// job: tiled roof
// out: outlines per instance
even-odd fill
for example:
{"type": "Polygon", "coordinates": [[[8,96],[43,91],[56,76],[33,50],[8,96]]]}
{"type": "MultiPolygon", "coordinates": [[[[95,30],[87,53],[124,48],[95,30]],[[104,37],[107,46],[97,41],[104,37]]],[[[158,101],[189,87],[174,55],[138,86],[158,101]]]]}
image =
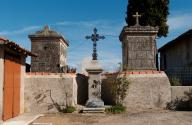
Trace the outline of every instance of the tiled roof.
{"type": "Polygon", "coordinates": [[[19,45],[12,41],[9,41],[8,39],[0,37],[0,44],[3,45],[4,45],[9,48],[20,53],[24,54],[25,55],[32,56],[36,56],[38,55],[34,54],[27,50],[19,46],[19,45]]]}
{"type": "Polygon", "coordinates": [[[159,47],[158,52],[160,52],[165,49],[169,48],[171,46],[175,45],[175,43],[180,42],[181,39],[188,38],[192,38],[192,29],[191,29],[186,32],[182,34],[175,39],[169,42],[160,48],[159,47]]]}

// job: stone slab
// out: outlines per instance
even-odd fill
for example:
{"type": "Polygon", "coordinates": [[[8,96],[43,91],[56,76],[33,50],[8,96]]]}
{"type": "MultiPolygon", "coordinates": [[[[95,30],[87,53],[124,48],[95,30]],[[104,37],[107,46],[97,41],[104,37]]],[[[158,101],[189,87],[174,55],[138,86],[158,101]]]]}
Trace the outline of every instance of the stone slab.
{"type": "Polygon", "coordinates": [[[83,108],[83,113],[104,113],[105,112],[105,108],[83,108]]]}
{"type": "Polygon", "coordinates": [[[97,108],[105,107],[104,106],[104,102],[101,100],[88,100],[86,104],[86,107],[97,108]]]}
{"type": "Polygon", "coordinates": [[[86,72],[93,71],[101,73],[103,71],[101,66],[98,60],[91,60],[89,64],[88,63],[86,70],[88,71],[86,72]]]}

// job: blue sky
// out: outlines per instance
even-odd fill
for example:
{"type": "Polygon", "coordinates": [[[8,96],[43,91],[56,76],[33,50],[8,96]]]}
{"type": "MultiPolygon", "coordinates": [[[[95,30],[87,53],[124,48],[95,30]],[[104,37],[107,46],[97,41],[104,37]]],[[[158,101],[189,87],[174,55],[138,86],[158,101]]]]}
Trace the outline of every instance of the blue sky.
{"type": "MultiPolygon", "coordinates": [[[[91,59],[92,49],[92,45],[91,41],[86,40],[85,36],[91,34],[94,27],[97,27],[99,33],[106,36],[106,39],[99,42],[98,47],[99,60],[100,60],[105,70],[111,71],[116,69],[120,61],[121,63],[121,44],[119,41],[118,37],[122,29],[125,24],[126,9],[127,5],[127,0],[1,0],[0,15],[0,35],[9,39],[15,41],[22,46],[30,50],[31,44],[28,38],[28,35],[33,33],[38,30],[42,29],[43,26],[47,24],[54,30],[60,33],[67,39],[70,41],[70,45],[68,49],[68,64],[74,67],[76,67],[80,70],[81,64],[87,60],[91,59]]],[[[157,39],[158,47],[160,47],[169,41],[175,38],[182,33],[192,28],[192,0],[170,0],[170,14],[168,19],[168,23],[170,27],[168,37],[166,38],[157,39]]]]}

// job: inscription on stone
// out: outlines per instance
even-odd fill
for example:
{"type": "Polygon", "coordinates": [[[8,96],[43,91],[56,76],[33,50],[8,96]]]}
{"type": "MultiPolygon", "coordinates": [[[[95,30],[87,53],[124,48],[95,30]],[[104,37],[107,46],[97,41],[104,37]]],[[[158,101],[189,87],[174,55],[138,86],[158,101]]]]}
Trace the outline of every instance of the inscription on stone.
{"type": "Polygon", "coordinates": [[[137,24],[137,25],[124,28],[120,36],[120,40],[122,41],[122,45],[123,59],[122,58],[123,64],[123,70],[156,70],[156,51],[157,51],[155,38],[158,30],[158,28],[151,27],[147,26],[141,26],[137,24]]]}

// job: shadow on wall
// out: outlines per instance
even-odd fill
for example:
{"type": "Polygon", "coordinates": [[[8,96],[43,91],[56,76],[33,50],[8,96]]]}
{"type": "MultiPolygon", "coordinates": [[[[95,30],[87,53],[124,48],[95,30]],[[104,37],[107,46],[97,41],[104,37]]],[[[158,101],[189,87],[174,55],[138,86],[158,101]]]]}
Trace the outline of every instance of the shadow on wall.
{"type": "Polygon", "coordinates": [[[85,105],[85,104],[88,99],[88,77],[82,74],[77,73],[79,74],[76,75],[77,89],[77,104],[84,105],[85,105]]]}
{"type": "Polygon", "coordinates": [[[114,99],[113,89],[113,85],[114,81],[117,77],[116,75],[112,75],[110,76],[106,76],[106,78],[102,79],[101,90],[102,90],[101,93],[101,97],[105,104],[106,105],[115,105],[115,99],[114,101],[115,97],[114,99]]]}
{"type": "MultiPolygon", "coordinates": [[[[101,90],[101,97],[105,104],[106,105],[114,105],[115,103],[115,102],[112,91],[113,87],[113,83],[115,79],[118,76],[111,75],[113,76],[107,76],[106,78],[102,79],[101,90]]],[[[78,85],[77,90],[77,104],[84,105],[85,105],[87,100],[88,100],[88,81],[89,77],[82,74],[77,73],[79,74],[76,75],[77,87],[78,85]]]]}
{"type": "Polygon", "coordinates": [[[184,96],[179,98],[178,97],[174,100],[168,103],[167,105],[167,109],[171,110],[180,111],[192,111],[192,89],[188,90],[190,91],[185,91],[184,94],[184,96]]]}

